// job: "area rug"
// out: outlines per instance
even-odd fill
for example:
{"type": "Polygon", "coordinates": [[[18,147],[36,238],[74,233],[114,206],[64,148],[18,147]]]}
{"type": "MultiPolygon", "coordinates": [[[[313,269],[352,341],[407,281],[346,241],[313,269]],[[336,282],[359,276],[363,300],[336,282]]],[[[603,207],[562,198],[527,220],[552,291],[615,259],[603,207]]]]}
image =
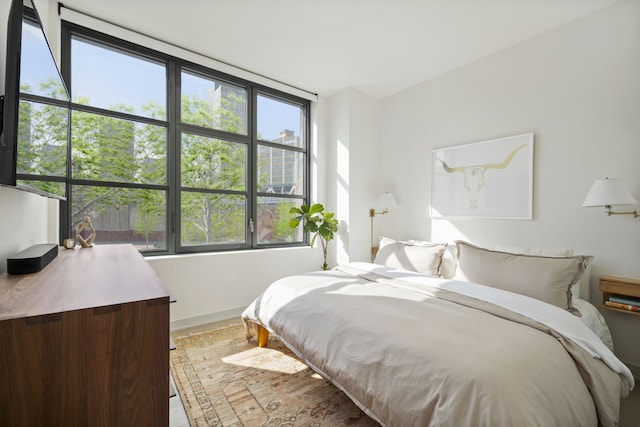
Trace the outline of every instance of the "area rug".
{"type": "Polygon", "coordinates": [[[175,382],[191,426],[287,426],[330,426],[371,427],[379,425],[365,414],[341,391],[313,371],[302,362],[275,337],[270,337],[268,347],[259,348],[254,341],[247,343],[242,324],[173,339],[177,348],[171,352],[171,367],[175,382]]]}

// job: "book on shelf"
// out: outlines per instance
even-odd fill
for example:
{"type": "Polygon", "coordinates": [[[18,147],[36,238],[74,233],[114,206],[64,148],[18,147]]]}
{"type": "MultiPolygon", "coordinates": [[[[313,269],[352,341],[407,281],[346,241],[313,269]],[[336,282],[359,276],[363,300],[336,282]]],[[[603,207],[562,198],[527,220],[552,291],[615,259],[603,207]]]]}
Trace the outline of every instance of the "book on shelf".
{"type": "Polygon", "coordinates": [[[610,295],[608,299],[610,301],[623,304],[627,304],[631,305],[640,306],[640,298],[636,298],[632,297],[615,295],[610,295]]]}
{"type": "Polygon", "coordinates": [[[629,311],[640,312],[640,306],[633,305],[620,303],[608,300],[609,301],[605,301],[605,305],[611,307],[629,311]]]}

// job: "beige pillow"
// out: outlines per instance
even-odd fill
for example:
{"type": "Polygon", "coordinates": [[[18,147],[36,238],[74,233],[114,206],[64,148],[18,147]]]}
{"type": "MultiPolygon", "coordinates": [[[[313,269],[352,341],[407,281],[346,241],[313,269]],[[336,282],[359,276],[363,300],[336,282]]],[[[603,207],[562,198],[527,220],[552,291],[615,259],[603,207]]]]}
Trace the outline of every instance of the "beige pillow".
{"type": "MultiPolygon", "coordinates": [[[[537,248],[532,248],[512,247],[499,245],[495,245],[491,249],[503,252],[522,254],[555,257],[568,257],[573,256],[574,252],[573,248],[547,248],[543,249],[537,248]]],[[[581,298],[582,289],[584,292],[585,299],[588,300],[589,291],[590,269],[590,265],[585,268],[585,269],[579,281],[571,287],[572,299],[581,298]]]]}
{"type": "Polygon", "coordinates": [[[413,244],[397,241],[383,236],[380,240],[379,249],[373,262],[392,268],[398,268],[430,275],[438,275],[442,261],[442,257],[447,247],[447,243],[433,243],[421,242],[418,244],[413,244]]]}
{"type": "Polygon", "coordinates": [[[473,282],[529,296],[573,312],[571,286],[578,282],[586,267],[592,260],[593,256],[573,256],[559,257],[542,256],[496,251],[482,248],[460,240],[456,241],[458,263],[454,279],[473,282]]]}
{"type": "Polygon", "coordinates": [[[506,252],[510,253],[532,255],[540,256],[559,257],[568,257],[573,256],[574,252],[572,248],[531,248],[517,247],[498,245],[496,245],[489,249],[502,252],[506,252]]]}

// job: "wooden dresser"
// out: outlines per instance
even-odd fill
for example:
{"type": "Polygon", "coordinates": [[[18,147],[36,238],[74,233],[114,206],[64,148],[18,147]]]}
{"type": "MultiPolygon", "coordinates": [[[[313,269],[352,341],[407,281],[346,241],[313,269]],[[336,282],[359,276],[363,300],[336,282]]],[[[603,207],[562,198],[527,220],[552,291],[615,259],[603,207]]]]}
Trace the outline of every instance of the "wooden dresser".
{"type": "Polygon", "coordinates": [[[4,426],[137,426],[169,426],[169,292],[139,252],[131,245],[98,245],[92,248],[68,250],[60,248],[58,257],[40,272],[26,275],[0,275],[0,424],[4,426]]]}

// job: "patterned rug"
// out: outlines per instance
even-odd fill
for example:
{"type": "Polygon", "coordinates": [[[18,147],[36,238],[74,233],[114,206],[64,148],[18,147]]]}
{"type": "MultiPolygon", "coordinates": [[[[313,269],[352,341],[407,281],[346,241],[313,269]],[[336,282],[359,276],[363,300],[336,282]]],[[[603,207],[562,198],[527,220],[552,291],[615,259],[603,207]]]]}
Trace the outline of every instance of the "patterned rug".
{"type": "Polygon", "coordinates": [[[272,336],[267,348],[259,348],[254,341],[248,343],[245,338],[243,325],[239,325],[174,339],[177,349],[171,352],[171,368],[177,388],[192,427],[203,426],[332,426],[372,427],[379,425],[360,410],[346,395],[305,365],[278,340],[272,336]]]}

